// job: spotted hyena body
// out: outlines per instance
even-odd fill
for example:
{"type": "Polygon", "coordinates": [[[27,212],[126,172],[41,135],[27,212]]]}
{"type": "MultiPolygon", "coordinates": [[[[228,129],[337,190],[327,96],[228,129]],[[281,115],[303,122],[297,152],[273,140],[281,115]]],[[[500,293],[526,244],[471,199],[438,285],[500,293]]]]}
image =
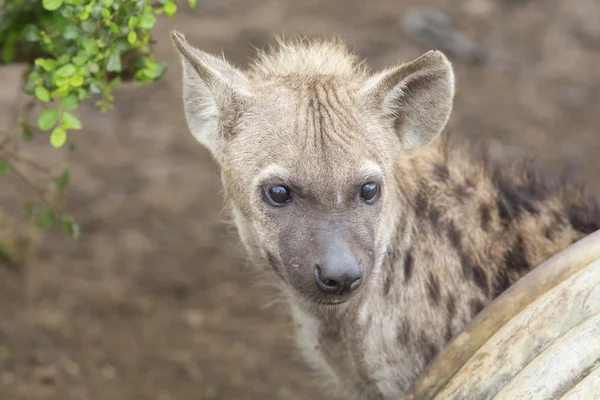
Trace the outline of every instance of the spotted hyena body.
{"type": "Polygon", "coordinates": [[[468,148],[441,134],[451,112],[454,89],[453,69],[443,53],[430,52],[410,63],[372,74],[337,42],[299,42],[283,45],[270,55],[262,54],[247,72],[239,70],[222,60],[191,47],[179,33],[172,36],[183,58],[184,102],[188,124],[195,137],[210,150],[221,168],[227,200],[251,260],[287,299],[296,325],[298,341],[305,358],[337,392],[360,399],[398,399],[443,346],[484,307],[529,270],[582,237],[600,228],[600,212],[583,190],[565,181],[553,185],[544,181],[529,165],[503,166],[487,158],[482,148],[468,148]]]}

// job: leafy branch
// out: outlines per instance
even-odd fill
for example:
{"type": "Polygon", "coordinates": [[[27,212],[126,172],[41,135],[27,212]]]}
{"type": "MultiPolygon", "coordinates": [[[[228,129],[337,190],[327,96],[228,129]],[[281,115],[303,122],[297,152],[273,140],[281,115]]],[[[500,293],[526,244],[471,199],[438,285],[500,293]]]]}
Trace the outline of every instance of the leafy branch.
{"type": "MultiPolygon", "coordinates": [[[[63,212],[60,206],[71,178],[69,169],[65,169],[56,177],[48,169],[21,154],[19,143],[32,140],[36,134],[44,135],[52,147],[59,149],[68,144],[70,151],[76,151],[72,133],[85,127],[75,112],[83,102],[93,99],[102,112],[112,109],[113,88],[126,79],[140,85],[154,82],[162,77],[166,69],[165,62],[156,59],[152,49],[153,42],[150,34],[158,15],[165,14],[171,18],[178,10],[177,0],[6,0],[0,4],[0,47],[2,63],[22,62],[28,65],[22,86],[23,92],[29,98],[8,132],[0,132],[0,175],[11,173],[25,183],[38,196],[42,207],[37,211],[33,202],[26,202],[23,210],[26,220],[34,217],[38,228],[49,229],[60,224],[67,233],[77,238],[80,229],[73,218],[63,212]],[[24,170],[45,177],[47,184],[42,186],[24,170]],[[29,115],[34,108],[42,108],[36,118],[29,115]]],[[[195,8],[196,0],[188,0],[189,7],[195,8]]]]}

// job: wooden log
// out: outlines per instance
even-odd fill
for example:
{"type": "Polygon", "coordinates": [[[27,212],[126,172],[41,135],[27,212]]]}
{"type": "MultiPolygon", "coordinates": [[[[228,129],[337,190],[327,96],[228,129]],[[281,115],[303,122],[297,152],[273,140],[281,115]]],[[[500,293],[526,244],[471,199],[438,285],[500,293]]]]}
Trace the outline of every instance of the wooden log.
{"type": "Polygon", "coordinates": [[[600,398],[599,368],[600,362],[600,230],[581,240],[545,262],[525,276],[489,305],[437,356],[416,382],[405,400],[496,399],[551,399],[600,398]]]}

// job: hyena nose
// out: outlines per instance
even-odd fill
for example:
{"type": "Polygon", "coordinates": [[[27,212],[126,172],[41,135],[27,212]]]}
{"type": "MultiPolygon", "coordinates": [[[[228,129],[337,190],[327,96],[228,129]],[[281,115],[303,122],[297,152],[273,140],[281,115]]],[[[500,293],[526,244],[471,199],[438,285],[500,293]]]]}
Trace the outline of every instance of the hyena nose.
{"type": "Polygon", "coordinates": [[[327,263],[323,264],[315,264],[313,271],[314,279],[318,289],[325,293],[335,293],[339,294],[346,293],[353,291],[360,286],[362,279],[362,269],[360,263],[352,263],[355,265],[348,265],[330,264],[327,263]]]}

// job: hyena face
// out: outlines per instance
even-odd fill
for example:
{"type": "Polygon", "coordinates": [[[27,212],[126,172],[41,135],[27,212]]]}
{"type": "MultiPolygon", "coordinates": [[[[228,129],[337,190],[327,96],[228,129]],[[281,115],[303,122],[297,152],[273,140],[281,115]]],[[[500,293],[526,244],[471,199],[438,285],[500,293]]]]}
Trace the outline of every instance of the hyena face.
{"type": "Polygon", "coordinates": [[[341,46],[326,43],[283,45],[279,53],[262,57],[247,74],[225,62],[191,47],[180,34],[174,32],[173,39],[182,55],[184,78],[184,104],[189,127],[194,136],[210,150],[221,167],[224,186],[242,239],[254,262],[265,266],[280,283],[291,289],[286,292],[311,304],[339,304],[356,297],[382,259],[398,213],[402,211],[402,189],[395,162],[401,152],[427,144],[439,134],[449,117],[453,94],[453,76],[450,64],[440,52],[430,52],[411,63],[369,76],[341,46]]]}
{"type": "Polygon", "coordinates": [[[253,101],[239,117],[237,125],[238,132],[232,137],[223,153],[224,182],[237,214],[237,222],[244,225],[248,231],[245,240],[260,248],[266,265],[303,297],[319,303],[333,304],[346,301],[367,280],[378,257],[383,251],[386,208],[395,192],[392,171],[392,149],[399,147],[392,138],[373,128],[360,105],[340,82],[316,80],[254,90],[253,101]]]}

